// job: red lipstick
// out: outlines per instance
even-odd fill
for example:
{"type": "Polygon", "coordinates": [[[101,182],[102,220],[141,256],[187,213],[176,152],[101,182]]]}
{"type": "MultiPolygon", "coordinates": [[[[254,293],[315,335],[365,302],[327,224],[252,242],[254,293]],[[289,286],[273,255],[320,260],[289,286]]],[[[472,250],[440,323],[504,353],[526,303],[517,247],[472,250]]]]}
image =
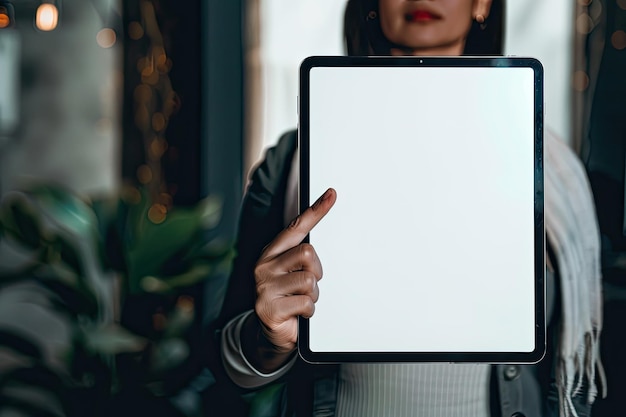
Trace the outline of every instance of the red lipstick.
{"type": "Polygon", "coordinates": [[[406,14],[406,17],[405,15],[407,21],[416,22],[422,22],[434,20],[439,18],[439,17],[428,11],[424,10],[416,10],[406,14]]]}

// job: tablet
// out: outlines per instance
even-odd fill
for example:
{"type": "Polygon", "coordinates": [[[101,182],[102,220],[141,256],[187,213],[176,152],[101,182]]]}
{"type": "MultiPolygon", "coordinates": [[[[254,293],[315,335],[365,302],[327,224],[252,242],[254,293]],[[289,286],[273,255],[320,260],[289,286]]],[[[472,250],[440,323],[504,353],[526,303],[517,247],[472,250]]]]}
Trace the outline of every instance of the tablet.
{"type": "Polygon", "coordinates": [[[299,125],[300,172],[299,202],[302,211],[331,186],[338,191],[334,207],[308,236],[322,263],[324,272],[314,315],[309,319],[299,317],[299,355],[308,362],[456,362],[533,363],[541,359],[545,351],[545,284],[543,184],[543,71],[540,62],[531,58],[503,57],[308,57],[300,66],[299,125]]]}

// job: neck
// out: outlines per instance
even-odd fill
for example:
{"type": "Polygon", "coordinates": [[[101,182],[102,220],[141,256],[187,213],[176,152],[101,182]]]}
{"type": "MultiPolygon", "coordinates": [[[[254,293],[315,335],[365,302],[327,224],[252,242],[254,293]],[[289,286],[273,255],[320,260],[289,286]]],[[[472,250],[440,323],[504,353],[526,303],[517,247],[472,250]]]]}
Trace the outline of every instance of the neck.
{"type": "Polygon", "coordinates": [[[427,48],[392,48],[390,51],[390,55],[395,56],[461,56],[463,53],[465,45],[465,40],[453,44],[427,48]]]}

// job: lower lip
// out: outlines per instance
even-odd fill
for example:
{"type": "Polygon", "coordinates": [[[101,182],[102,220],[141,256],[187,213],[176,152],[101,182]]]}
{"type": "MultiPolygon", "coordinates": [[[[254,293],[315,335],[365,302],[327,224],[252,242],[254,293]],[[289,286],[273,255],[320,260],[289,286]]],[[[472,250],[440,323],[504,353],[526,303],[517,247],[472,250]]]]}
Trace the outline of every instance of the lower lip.
{"type": "Polygon", "coordinates": [[[430,13],[426,12],[419,11],[407,15],[407,20],[415,22],[422,22],[435,20],[435,16],[430,13]]]}

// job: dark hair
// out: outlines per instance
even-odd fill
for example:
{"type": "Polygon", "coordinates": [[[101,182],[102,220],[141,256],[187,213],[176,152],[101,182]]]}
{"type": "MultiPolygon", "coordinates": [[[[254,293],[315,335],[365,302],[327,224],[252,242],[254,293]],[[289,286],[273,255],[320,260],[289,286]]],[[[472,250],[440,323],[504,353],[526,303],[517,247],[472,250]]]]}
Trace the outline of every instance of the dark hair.
{"type": "MultiPolygon", "coordinates": [[[[344,36],[347,54],[353,56],[378,55],[389,55],[392,47],[403,47],[390,43],[383,34],[378,17],[379,9],[378,4],[380,0],[349,0],[345,8],[344,21],[344,36]]],[[[501,55],[503,50],[504,24],[504,0],[493,0],[488,18],[481,26],[474,20],[471,27],[466,40],[464,55],[501,55]]]]}

